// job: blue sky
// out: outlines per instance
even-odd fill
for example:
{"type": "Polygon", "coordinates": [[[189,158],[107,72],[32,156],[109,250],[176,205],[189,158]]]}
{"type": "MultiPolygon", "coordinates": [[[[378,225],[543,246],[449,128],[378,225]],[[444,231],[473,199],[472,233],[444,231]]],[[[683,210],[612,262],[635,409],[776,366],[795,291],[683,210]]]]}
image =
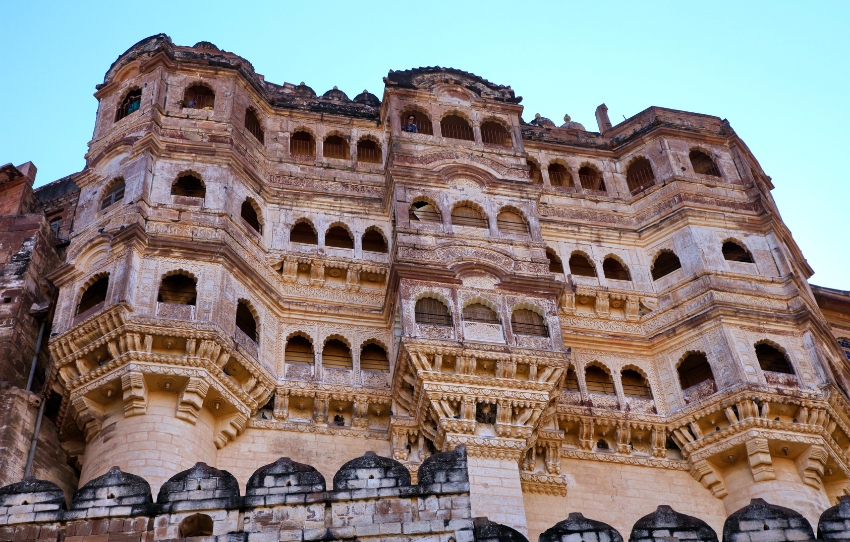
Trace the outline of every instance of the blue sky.
{"type": "Polygon", "coordinates": [[[565,114],[595,130],[593,111],[604,101],[614,123],[653,105],[717,115],[728,119],[759,160],[777,188],[773,192],[785,220],[814,270],[813,283],[850,291],[846,204],[850,199],[847,151],[850,146],[848,85],[850,81],[850,2],[499,2],[331,2],[159,2],[29,2],[0,0],[0,21],[4,22],[0,56],[0,163],[33,161],[38,168],[39,185],[82,169],[96,109],[94,88],[116,57],[140,39],[163,31],[178,44],[191,45],[204,39],[246,58],[271,82],[305,82],[321,94],[336,85],[352,97],[365,88],[380,96],[387,70],[432,65],[450,66],[471,71],[499,84],[511,85],[524,99],[526,121],[538,113],[557,121],[565,114]]]}

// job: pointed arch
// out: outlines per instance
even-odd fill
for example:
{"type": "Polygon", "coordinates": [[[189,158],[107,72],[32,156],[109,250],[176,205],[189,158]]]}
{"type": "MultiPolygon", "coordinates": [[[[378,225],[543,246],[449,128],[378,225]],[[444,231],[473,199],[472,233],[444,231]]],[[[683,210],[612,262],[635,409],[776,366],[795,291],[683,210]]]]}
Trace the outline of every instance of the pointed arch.
{"type": "Polygon", "coordinates": [[[215,92],[209,86],[204,83],[195,83],[185,89],[183,100],[183,108],[192,109],[200,109],[213,110],[215,102],[215,92]]]}
{"type": "Polygon", "coordinates": [[[452,209],[451,216],[453,226],[461,226],[485,229],[489,228],[487,216],[479,205],[473,203],[468,201],[463,201],[456,204],[452,209]]]}
{"type": "Polygon", "coordinates": [[[572,175],[566,165],[556,161],[547,166],[551,186],[572,187],[574,186],[572,175]]]}
{"type": "Polygon", "coordinates": [[[433,135],[433,123],[431,117],[422,109],[416,106],[408,106],[403,108],[400,117],[400,123],[403,132],[418,133],[426,135],[433,135]],[[412,119],[408,118],[411,116],[415,117],[412,119]]]}
{"type": "Polygon", "coordinates": [[[553,248],[547,247],[546,250],[546,255],[549,262],[549,271],[552,273],[564,273],[564,269],[562,261],[553,248]]]}
{"type": "Polygon", "coordinates": [[[307,334],[302,332],[296,332],[287,338],[284,355],[284,360],[286,364],[301,365],[313,365],[315,362],[313,343],[307,334]]]}
{"type": "Polygon", "coordinates": [[[117,122],[139,110],[141,105],[142,91],[140,88],[136,87],[129,90],[119,104],[116,113],[115,122],[117,122]]]}
{"type": "Polygon", "coordinates": [[[621,370],[620,376],[623,392],[626,397],[633,397],[649,399],[653,399],[652,392],[646,376],[643,371],[633,365],[628,365],[621,370]]]}
{"type": "Polygon", "coordinates": [[[75,315],[78,315],[90,310],[97,306],[105,303],[108,291],[110,273],[100,273],[90,278],[81,289],[80,298],[75,315]]]}
{"type": "Polygon", "coordinates": [[[706,152],[697,148],[693,148],[688,155],[693,169],[695,173],[717,177],[721,177],[720,171],[712,157],[706,152]]]}
{"type": "Polygon", "coordinates": [[[672,250],[664,249],[656,256],[651,269],[653,280],[657,280],[672,273],[681,268],[681,264],[679,258],[672,250]]]}
{"type": "Polygon", "coordinates": [[[604,365],[594,361],[589,364],[585,367],[585,384],[589,393],[608,395],[616,395],[616,391],[611,373],[604,365]]]}
{"type": "Polygon", "coordinates": [[[603,272],[606,279],[626,281],[630,281],[631,279],[628,269],[617,256],[607,255],[603,262],[603,272]]]}
{"type": "Polygon", "coordinates": [[[409,211],[409,218],[412,223],[424,222],[435,223],[441,223],[442,221],[440,210],[433,199],[422,196],[417,196],[412,202],[409,211]]]}
{"type": "Polygon", "coordinates": [[[235,322],[237,329],[241,331],[249,338],[258,344],[259,342],[258,316],[256,311],[248,300],[244,299],[239,299],[237,303],[235,322]]]}
{"type": "Polygon", "coordinates": [[[681,389],[685,390],[709,380],[714,380],[714,375],[705,353],[700,351],[691,351],[686,353],[680,361],[677,368],[677,373],[679,378],[681,389]]]}
{"type": "Polygon", "coordinates": [[[474,134],[473,129],[469,121],[461,114],[452,112],[442,117],[440,124],[442,137],[461,140],[474,141],[474,134]]]}
{"type": "Polygon", "coordinates": [[[529,177],[532,183],[538,185],[543,184],[542,172],[539,163],[531,158],[526,159],[526,163],[529,169],[529,177]]]}
{"type": "Polygon", "coordinates": [[[512,144],[510,133],[501,120],[489,119],[483,122],[480,127],[482,143],[488,145],[510,147],[512,144]]]}
{"type": "Polygon", "coordinates": [[[386,253],[388,252],[388,246],[387,241],[381,229],[376,226],[369,226],[364,233],[362,239],[362,249],[367,252],[386,253]]]}
{"type": "Polygon", "coordinates": [[[583,164],[578,171],[580,182],[582,189],[589,190],[606,191],[602,173],[593,165],[589,164],[583,164]]]}
{"type": "Polygon", "coordinates": [[[113,205],[124,198],[126,187],[126,183],[123,177],[116,177],[108,183],[100,200],[99,210],[103,210],[113,205]]]}
{"type": "Polygon", "coordinates": [[[721,250],[725,260],[746,263],[754,263],[753,257],[743,244],[733,239],[728,239],[723,242],[721,250]]]}

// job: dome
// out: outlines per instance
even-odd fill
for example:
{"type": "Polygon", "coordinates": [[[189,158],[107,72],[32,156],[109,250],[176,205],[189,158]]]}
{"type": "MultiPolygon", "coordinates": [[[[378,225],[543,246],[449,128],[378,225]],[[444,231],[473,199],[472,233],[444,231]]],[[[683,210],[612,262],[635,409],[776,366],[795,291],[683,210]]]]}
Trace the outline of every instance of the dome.
{"type": "Polygon", "coordinates": [[[335,85],[332,89],[324,93],[322,97],[326,99],[342,102],[351,102],[350,98],[342,91],[338,89],[335,85]]]}
{"type": "Polygon", "coordinates": [[[215,51],[220,51],[220,50],[217,46],[210,42],[206,41],[200,41],[193,46],[193,48],[203,49],[215,51]]]}
{"type": "Polygon", "coordinates": [[[547,118],[542,116],[538,113],[539,114],[535,114],[535,118],[531,122],[530,124],[542,127],[554,128],[555,126],[554,122],[547,118]]]}
{"type": "Polygon", "coordinates": [[[294,93],[301,97],[315,97],[317,96],[314,90],[303,82],[302,82],[297,86],[295,88],[294,93]]]}
{"type": "Polygon", "coordinates": [[[358,94],[353,101],[356,103],[378,107],[382,102],[374,95],[370,93],[364,89],[362,93],[358,94]]]}

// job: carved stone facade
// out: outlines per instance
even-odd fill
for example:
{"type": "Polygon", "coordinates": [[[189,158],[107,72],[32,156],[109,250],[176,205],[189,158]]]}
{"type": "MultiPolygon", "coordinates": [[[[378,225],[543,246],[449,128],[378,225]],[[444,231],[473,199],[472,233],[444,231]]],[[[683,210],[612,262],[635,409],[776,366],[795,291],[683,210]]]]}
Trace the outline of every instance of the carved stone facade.
{"type": "Polygon", "coordinates": [[[487,516],[512,532],[475,524],[482,538],[584,532],[602,519],[616,534],[641,521],[642,540],[683,513],[701,518],[683,530],[722,532],[726,517],[761,499],[796,510],[812,524],[846,493],[850,479],[850,370],[838,339],[850,336],[850,295],[808,285],[812,273],[770,197],[771,181],[728,122],[717,117],[652,107],[612,127],[601,105],[599,133],[571,121],[559,127],[541,116],[527,123],[515,91],[460,70],[435,67],[389,72],[381,99],[365,91],[352,99],[335,87],[319,97],[309,86],[266,82],[245,59],[204,42],[186,48],[159,34],[140,42],[119,57],[97,88],[98,114],[84,170],[73,177],[80,191],[64,263],[49,276],[58,289],[49,347],[53,362],[45,380],[64,447],[84,484],[119,469],[145,478],[156,494],[172,476],[201,462],[242,475],[285,454],[329,477],[351,458],[372,450],[404,466],[415,484],[432,455],[464,447],[468,456],[470,517],[487,516]]]}

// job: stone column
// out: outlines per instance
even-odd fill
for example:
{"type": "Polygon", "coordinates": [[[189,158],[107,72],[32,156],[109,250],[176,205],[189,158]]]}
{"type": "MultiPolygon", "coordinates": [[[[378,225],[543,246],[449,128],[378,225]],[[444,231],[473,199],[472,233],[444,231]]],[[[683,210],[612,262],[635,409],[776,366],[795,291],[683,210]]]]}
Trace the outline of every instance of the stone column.
{"type": "Polygon", "coordinates": [[[510,526],[528,536],[528,529],[518,463],[520,452],[484,449],[468,445],[468,469],[470,484],[470,498],[473,517],[485,516],[494,522],[510,526]]]}

